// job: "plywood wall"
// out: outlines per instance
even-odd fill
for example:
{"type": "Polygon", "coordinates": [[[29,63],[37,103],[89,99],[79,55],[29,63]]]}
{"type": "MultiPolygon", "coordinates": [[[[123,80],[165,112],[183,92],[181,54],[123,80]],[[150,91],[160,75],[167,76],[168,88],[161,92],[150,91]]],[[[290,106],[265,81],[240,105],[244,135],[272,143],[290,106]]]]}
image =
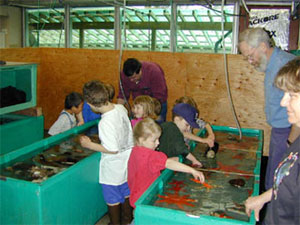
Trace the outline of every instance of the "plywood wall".
{"type": "MultiPolygon", "coordinates": [[[[118,93],[118,85],[119,51],[111,50],[73,49],[42,48],[24,48],[20,49],[0,49],[0,60],[27,62],[35,62],[39,63],[38,74],[38,106],[42,107],[45,118],[45,128],[49,128],[56,119],[64,105],[64,99],[67,94],[73,91],[81,92],[83,84],[88,81],[93,79],[97,79],[113,84],[118,93]]],[[[157,52],[123,51],[122,62],[129,57],[135,57],[142,61],[150,61],[157,62],[164,69],[169,92],[168,105],[169,106],[168,119],[171,118],[171,108],[175,100],[184,95],[192,96],[197,102],[201,117],[212,124],[236,127],[226,86],[226,81],[224,69],[224,59],[222,54],[173,53],[157,52]]],[[[270,127],[266,124],[263,107],[264,102],[263,97],[263,84],[264,74],[256,72],[240,55],[227,55],[228,67],[228,77],[233,101],[238,119],[242,128],[248,128],[263,129],[265,132],[265,149],[268,149],[270,127]]],[[[264,154],[268,154],[266,150],[264,154]]]]}

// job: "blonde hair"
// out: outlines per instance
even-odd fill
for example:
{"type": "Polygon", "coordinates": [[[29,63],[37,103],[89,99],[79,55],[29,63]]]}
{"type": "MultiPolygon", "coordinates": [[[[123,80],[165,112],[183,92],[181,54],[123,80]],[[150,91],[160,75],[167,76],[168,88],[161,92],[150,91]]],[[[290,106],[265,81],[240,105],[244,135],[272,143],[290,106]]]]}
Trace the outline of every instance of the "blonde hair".
{"type": "Polygon", "coordinates": [[[140,138],[146,139],[151,136],[155,134],[159,134],[160,137],[161,132],[161,128],[153,119],[149,118],[145,118],[137,123],[134,128],[133,131],[133,135],[135,144],[137,144],[138,143],[140,138]]]}
{"type": "Polygon", "coordinates": [[[188,96],[184,96],[180,97],[181,98],[175,100],[174,106],[180,103],[184,103],[188,104],[192,106],[198,110],[197,107],[197,105],[195,101],[192,97],[188,96]]]}
{"type": "Polygon", "coordinates": [[[143,108],[144,113],[143,117],[149,117],[153,119],[156,119],[156,116],[154,110],[154,104],[153,100],[150,96],[146,95],[141,95],[137,97],[136,97],[133,102],[133,105],[138,105],[138,104],[142,106],[143,108]]]}
{"type": "Polygon", "coordinates": [[[298,57],[285,64],[279,71],[275,79],[274,84],[280,89],[286,92],[289,92],[300,93],[300,57],[298,57]]]}

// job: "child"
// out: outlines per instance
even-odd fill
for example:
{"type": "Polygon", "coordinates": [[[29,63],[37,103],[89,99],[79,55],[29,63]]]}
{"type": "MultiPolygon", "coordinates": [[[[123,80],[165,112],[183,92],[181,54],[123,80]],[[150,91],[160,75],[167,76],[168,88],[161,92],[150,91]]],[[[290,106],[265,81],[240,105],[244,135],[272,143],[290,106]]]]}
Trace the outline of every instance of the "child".
{"type": "Polygon", "coordinates": [[[154,112],[156,116],[156,121],[159,125],[162,121],[158,118],[160,117],[161,109],[162,109],[161,104],[157,98],[152,98],[154,105],[154,112]]]}
{"type": "Polygon", "coordinates": [[[150,96],[146,95],[140,95],[134,99],[133,105],[133,109],[134,119],[131,120],[132,127],[134,127],[138,122],[144,118],[149,117],[155,119],[154,104],[153,100],[150,96]]]}
{"type": "Polygon", "coordinates": [[[181,154],[191,161],[193,165],[198,166],[203,166],[189,151],[188,147],[185,143],[183,133],[188,132],[191,128],[199,128],[199,126],[196,122],[197,118],[197,110],[189,104],[181,103],[177,104],[173,107],[172,114],[173,122],[166,122],[161,124],[162,130],[162,134],[159,141],[160,142],[159,146],[159,150],[165,153],[169,157],[177,157],[181,154]]]}
{"type": "Polygon", "coordinates": [[[162,152],[157,152],[155,150],[159,143],[159,138],[161,134],[161,128],[153,119],[149,118],[145,118],[138,123],[134,128],[133,135],[134,135],[135,147],[133,147],[128,163],[128,182],[131,193],[130,198],[130,202],[131,206],[135,208],[135,203],[138,199],[153,182],[160,174],[160,171],[166,168],[173,170],[187,173],[191,173],[195,179],[198,179],[202,182],[204,182],[204,177],[203,173],[196,170],[188,166],[177,161],[173,158],[168,158],[167,155],[162,152]]]}
{"type": "Polygon", "coordinates": [[[105,84],[105,85],[107,89],[109,94],[109,101],[112,102],[114,98],[115,94],[115,89],[113,85],[109,83],[105,84]]]}
{"type": "MultiPolygon", "coordinates": [[[[213,147],[214,145],[215,136],[212,129],[210,125],[204,121],[200,119],[197,119],[196,122],[198,123],[199,127],[199,129],[203,129],[206,128],[208,134],[207,138],[202,138],[193,134],[192,130],[191,128],[188,132],[184,132],[183,135],[187,142],[190,140],[208,144],[209,147],[213,147]]],[[[197,107],[197,105],[193,98],[188,96],[184,96],[176,100],[174,105],[181,103],[184,103],[189,104],[198,110],[197,107]]]]}
{"type": "MultiPolygon", "coordinates": [[[[101,114],[96,113],[91,110],[91,108],[85,100],[84,102],[82,112],[82,116],[85,124],[86,123],[101,118],[101,114]]],[[[109,84],[105,84],[106,89],[107,88],[109,95],[109,100],[111,103],[114,97],[115,93],[115,91],[113,85],[109,84]]],[[[98,127],[96,126],[92,127],[85,133],[88,135],[98,134],[98,127]]]]}
{"type": "Polygon", "coordinates": [[[121,214],[123,219],[122,224],[127,224],[131,222],[132,218],[132,209],[129,204],[129,196],[130,194],[127,182],[127,164],[133,145],[133,138],[131,125],[128,116],[127,111],[123,105],[114,104],[109,101],[109,94],[107,89],[103,83],[98,81],[90,81],[84,85],[83,92],[85,99],[95,113],[101,113],[102,117],[98,125],[100,144],[94,143],[86,136],[82,136],[80,139],[81,145],[92,150],[102,152],[99,171],[99,182],[102,186],[104,199],[108,206],[108,211],[111,223],[109,224],[121,224],[121,214]]]}
{"type": "Polygon", "coordinates": [[[79,120],[83,105],[83,98],[81,94],[76,92],[73,92],[66,96],[65,101],[65,107],[64,109],[60,114],[58,118],[55,123],[51,126],[47,134],[54,135],[61,133],[74,127],[77,125],[81,125],[81,123],[77,124],[77,120],[79,120]]]}

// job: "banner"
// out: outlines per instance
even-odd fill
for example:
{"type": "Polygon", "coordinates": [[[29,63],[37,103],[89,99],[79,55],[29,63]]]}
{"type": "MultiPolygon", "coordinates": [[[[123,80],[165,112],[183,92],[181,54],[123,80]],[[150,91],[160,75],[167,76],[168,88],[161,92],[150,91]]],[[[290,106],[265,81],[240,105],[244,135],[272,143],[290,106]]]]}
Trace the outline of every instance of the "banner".
{"type": "Polygon", "coordinates": [[[250,13],[249,14],[249,27],[252,28],[258,28],[256,27],[264,28],[268,31],[271,37],[274,41],[276,46],[279,47],[284,50],[288,50],[289,37],[289,33],[290,15],[289,9],[251,9],[250,13]]]}

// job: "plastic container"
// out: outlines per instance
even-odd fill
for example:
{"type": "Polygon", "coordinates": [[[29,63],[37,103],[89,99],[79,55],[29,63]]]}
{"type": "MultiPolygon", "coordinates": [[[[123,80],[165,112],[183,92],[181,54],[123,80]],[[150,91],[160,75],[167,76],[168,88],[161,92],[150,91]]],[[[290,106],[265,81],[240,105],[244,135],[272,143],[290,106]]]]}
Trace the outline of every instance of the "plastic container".
{"type": "MultiPolygon", "coordinates": [[[[2,91],[1,94],[3,98],[4,94],[3,89],[9,87],[12,89],[16,89],[26,94],[26,98],[25,100],[17,98],[23,102],[10,105],[7,102],[4,106],[0,108],[0,115],[25,109],[36,106],[36,97],[37,75],[37,64],[9,62],[8,62],[4,65],[0,66],[0,87],[2,91]]],[[[11,98],[12,103],[17,101],[9,95],[9,98],[11,98]]],[[[4,104],[2,100],[1,106],[4,104]]]]}
{"type": "MultiPolygon", "coordinates": [[[[174,172],[170,170],[166,169],[145,192],[136,203],[135,216],[135,225],[165,224],[180,225],[190,225],[195,224],[208,225],[215,224],[228,225],[239,224],[246,225],[255,224],[256,222],[253,213],[248,221],[244,221],[235,219],[224,218],[208,215],[194,215],[186,213],[185,211],[156,206],[155,203],[158,198],[158,195],[165,195],[167,183],[174,177],[174,172]]],[[[252,195],[258,195],[259,191],[259,181],[262,149],[263,145],[263,130],[247,129],[242,129],[243,136],[257,137],[259,141],[258,147],[256,151],[252,152],[252,154],[256,155],[256,162],[253,170],[252,191],[252,195]]],[[[235,128],[220,126],[212,126],[214,131],[219,131],[231,133],[238,135],[238,130],[235,128]]],[[[196,148],[196,143],[192,142],[190,145],[192,150],[196,148]]],[[[215,204],[219,199],[214,199],[216,200],[210,204],[215,204]]],[[[206,182],[209,182],[210,178],[206,178],[206,182]]],[[[206,196],[201,196],[199,198],[203,198],[206,196]]],[[[219,143],[221,147],[223,145],[219,143]]],[[[216,154],[220,154],[220,151],[216,154]]],[[[186,194],[191,194],[187,192],[186,194]]],[[[209,192],[207,192],[208,196],[209,192]]]]}
{"type": "Polygon", "coordinates": [[[43,138],[44,132],[43,130],[44,126],[44,120],[43,116],[34,117],[21,115],[11,114],[5,115],[0,115],[0,119],[1,123],[0,128],[0,156],[1,156],[22,147],[40,140],[43,138]]]}
{"type": "MultiPolygon", "coordinates": [[[[59,173],[40,183],[36,183],[2,176],[0,180],[0,206],[1,210],[0,219],[0,224],[93,224],[99,220],[107,211],[107,206],[103,199],[101,186],[98,181],[99,177],[99,162],[101,154],[96,152],[85,158],[59,173]]],[[[0,157],[0,170],[15,162],[28,159],[42,152],[47,149],[83,132],[95,125],[99,121],[92,121],[82,126],[77,127],[55,136],[50,137],[1,156],[0,157]]]]}

